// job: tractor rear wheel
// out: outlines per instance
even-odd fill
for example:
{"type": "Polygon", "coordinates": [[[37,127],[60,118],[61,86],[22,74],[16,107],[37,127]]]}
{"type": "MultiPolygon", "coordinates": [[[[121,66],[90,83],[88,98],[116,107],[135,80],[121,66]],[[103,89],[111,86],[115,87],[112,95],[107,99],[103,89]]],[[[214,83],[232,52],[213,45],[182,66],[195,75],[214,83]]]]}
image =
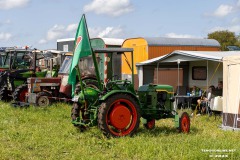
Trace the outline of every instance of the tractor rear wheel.
{"type": "Polygon", "coordinates": [[[105,136],[109,137],[111,136],[116,137],[127,136],[131,136],[136,132],[139,127],[140,119],[140,108],[137,102],[131,96],[124,94],[118,94],[110,97],[103,103],[101,105],[99,109],[98,116],[98,125],[99,127],[102,131],[105,136]]]}
{"type": "Polygon", "coordinates": [[[180,117],[179,122],[179,129],[178,127],[179,131],[179,132],[188,133],[190,132],[190,118],[188,114],[189,113],[183,112],[180,117]]]}
{"type": "Polygon", "coordinates": [[[26,95],[28,92],[28,85],[27,84],[23,84],[19,86],[15,89],[15,90],[13,94],[13,100],[15,101],[26,102],[26,95]]]}
{"type": "Polygon", "coordinates": [[[7,85],[3,85],[0,90],[0,99],[1,101],[5,101],[8,102],[12,100],[12,97],[9,95],[11,95],[11,91],[9,91],[7,85]]]}
{"type": "Polygon", "coordinates": [[[155,119],[147,119],[147,123],[145,124],[144,125],[145,128],[150,130],[155,128],[155,119]]]}
{"type": "Polygon", "coordinates": [[[48,93],[46,92],[39,92],[38,94],[37,92],[36,101],[36,105],[40,107],[45,107],[51,105],[51,100],[48,98],[52,96],[48,93]]]}

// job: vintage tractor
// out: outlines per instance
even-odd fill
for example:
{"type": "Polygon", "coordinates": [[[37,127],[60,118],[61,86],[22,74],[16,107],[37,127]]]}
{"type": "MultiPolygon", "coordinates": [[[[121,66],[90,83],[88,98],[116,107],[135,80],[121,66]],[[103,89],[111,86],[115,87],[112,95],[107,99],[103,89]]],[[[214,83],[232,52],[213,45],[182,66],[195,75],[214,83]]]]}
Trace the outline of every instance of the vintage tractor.
{"type": "MultiPolygon", "coordinates": [[[[105,136],[121,137],[122,136],[133,135],[139,127],[140,119],[142,117],[144,126],[148,129],[151,129],[155,127],[155,120],[158,120],[166,118],[174,118],[175,124],[179,131],[187,133],[190,131],[190,119],[187,113],[183,112],[180,116],[173,108],[173,87],[168,85],[157,85],[151,84],[140,86],[137,92],[134,90],[134,86],[132,82],[134,82],[134,77],[132,74],[132,80],[114,80],[115,76],[111,79],[109,79],[105,85],[99,87],[99,89],[83,85],[82,84],[81,89],[77,89],[73,98],[73,104],[71,116],[73,125],[83,130],[88,127],[97,125],[101,130],[105,136]]],[[[125,52],[131,52],[131,63],[125,58],[133,74],[134,67],[133,65],[133,49],[129,48],[106,48],[104,49],[93,49],[93,53],[106,53],[114,55],[115,54],[125,54],[125,52]]],[[[99,73],[97,65],[95,65],[96,73],[99,73]]],[[[110,58],[109,63],[112,63],[112,58],[110,58]]],[[[93,55],[93,61],[96,61],[93,55]]],[[[100,84],[98,76],[97,77],[100,84]]]]}
{"type": "MultiPolygon", "coordinates": [[[[65,54],[65,58],[60,68],[58,73],[58,77],[33,78],[28,78],[27,82],[28,84],[28,92],[26,96],[27,101],[28,103],[42,107],[45,107],[49,105],[54,101],[71,102],[72,98],[72,86],[68,84],[68,80],[70,65],[71,67],[72,57],[72,52],[71,54],[70,52],[65,54]]],[[[81,59],[83,65],[81,66],[81,70],[84,71],[81,78],[82,78],[86,85],[91,86],[94,88],[99,88],[97,87],[96,76],[94,75],[94,71],[92,68],[92,62],[88,61],[93,59],[90,58],[83,58],[85,59],[81,59]]]]}
{"type": "MultiPolygon", "coordinates": [[[[51,50],[48,50],[43,52],[41,59],[39,59],[37,60],[38,64],[38,67],[41,68],[41,72],[46,73],[42,76],[31,76],[31,78],[33,78],[37,79],[41,77],[45,77],[49,78],[53,77],[57,77],[58,71],[59,71],[59,67],[62,62],[62,55],[63,57],[65,53],[63,53],[51,50]]],[[[18,105],[22,106],[29,105],[21,102],[26,102],[26,96],[28,92],[28,86],[27,82],[30,80],[27,80],[26,83],[23,84],[17,87],[13,93],[14,106],[18,106],[18,105]]]]}
{"type": "Polygon", "coordinates": [[[36,61],[37,63],[38,59],[42,57],[41,51],[26,49],[7,48],[4,52],[1,53],[1,64],[2,70],[0,73],[0,88],[1,86],[0,93],[0,100],[2,100],[7,101],[12,100],[12,93],[15,91],[16,87],[17,87],[25,83],[28,77],[34,76],[41,77],[39,76],[43,76],[47,73],[45,72],[37,71],[36,61]]]}

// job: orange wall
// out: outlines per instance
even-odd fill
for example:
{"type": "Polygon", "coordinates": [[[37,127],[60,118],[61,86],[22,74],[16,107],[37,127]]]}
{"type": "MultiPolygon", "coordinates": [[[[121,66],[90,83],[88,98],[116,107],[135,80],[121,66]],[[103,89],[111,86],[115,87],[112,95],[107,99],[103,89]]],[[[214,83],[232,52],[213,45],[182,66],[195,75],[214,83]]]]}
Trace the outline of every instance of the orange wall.
{"type": "Polygon", "coordinates": [[[149,46],[148,49],[149,55],[149,59],[150,59],[161,56],[168,54],[176,50],[180,50],[197,51],[220,51],[220,48],[218,47],[206,47],[198,46],[200,47],[196,46],[198,47],[192,46],[149,46]]]}
{"type": "MultiPolygon", "coordinates": [[[[134,74],[137,74],[136,66],[136,62],[137,63],[150,59],[148,57],[148,53],[147,49],[148,49],[146,40],[142,38],[134,38],[132,39],[128,39],[124,41],[122,47],[125,48],[133,48],[134,52],[133,51],[134,63],[134,74]]],[[[122,74],[131,74],[131,71],[128,66],[125,60],[126,59],[124,55],[122,55],[122,74]]],[[[125,53],[130,64],[131,64],[131,58],[130,53],[125,53]]]]}

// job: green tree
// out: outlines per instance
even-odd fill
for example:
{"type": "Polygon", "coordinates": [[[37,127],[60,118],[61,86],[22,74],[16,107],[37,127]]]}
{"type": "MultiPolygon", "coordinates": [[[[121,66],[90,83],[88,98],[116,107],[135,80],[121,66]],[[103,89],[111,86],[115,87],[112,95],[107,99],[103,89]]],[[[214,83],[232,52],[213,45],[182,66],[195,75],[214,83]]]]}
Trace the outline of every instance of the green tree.
{"type": "Polygon", "coordinates": [[[227,31],[229,30],[225,30],[223,31],[216,31],[208,34],[208,39],[213,39],[217,40],[220,44],[221,46],[221,50],[225,51],[229,49],[225,48],[228,46],[231,46],[236,45],[237,41],[238,41],[236,35],[235,37],[235,33],[233,32],[227,31]]]}
{"type": "Polygon", "coordinates": [[[236,36],[237,42],[234,44],[239,47],[240,47],[240,34],[236,36]]]}

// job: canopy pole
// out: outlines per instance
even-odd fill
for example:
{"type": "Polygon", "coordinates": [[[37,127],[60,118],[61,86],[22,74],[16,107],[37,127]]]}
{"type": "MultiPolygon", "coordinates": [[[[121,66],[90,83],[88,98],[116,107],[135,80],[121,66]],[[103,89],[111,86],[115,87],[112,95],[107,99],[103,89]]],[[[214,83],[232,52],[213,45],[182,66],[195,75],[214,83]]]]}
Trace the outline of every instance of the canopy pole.
{"type": "Polygon", "coordinates": [[[158,79],[158,75],[159,69],[158,71],[159,67],[159,61],[157,64],[157,84],[159,84],[158,79]]]}
{"type": "Polygon", "coordinates": [[[208,77],[209,73],[209,64],[207,59],[207,86],[206,91],[208,89],[209,83],[208,77]]]}
{"type": "Polygon", "coordinates": [[[178,82],[177,95],[179,95],[179,79],[180,79],[179,75],[179,71],[180,59],[177,60],[178,68],[178,82]]]}

